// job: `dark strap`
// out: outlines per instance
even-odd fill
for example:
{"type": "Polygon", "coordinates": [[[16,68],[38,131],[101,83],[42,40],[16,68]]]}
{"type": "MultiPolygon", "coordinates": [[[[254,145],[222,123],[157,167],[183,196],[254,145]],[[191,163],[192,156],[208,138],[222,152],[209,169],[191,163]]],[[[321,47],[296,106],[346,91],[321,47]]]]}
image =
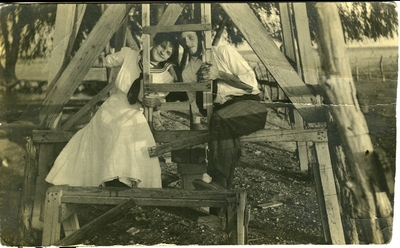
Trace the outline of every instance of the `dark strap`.
{"type": "Polygon", "coordinates": [[[131,105],[135,104],[138,100],[140,90],[141,82],[142,78],[143,80],[143,73],[140,73],[139,79],[138,77],[132,84],[127,94],[127,98],[129,102],[131,105]]]}

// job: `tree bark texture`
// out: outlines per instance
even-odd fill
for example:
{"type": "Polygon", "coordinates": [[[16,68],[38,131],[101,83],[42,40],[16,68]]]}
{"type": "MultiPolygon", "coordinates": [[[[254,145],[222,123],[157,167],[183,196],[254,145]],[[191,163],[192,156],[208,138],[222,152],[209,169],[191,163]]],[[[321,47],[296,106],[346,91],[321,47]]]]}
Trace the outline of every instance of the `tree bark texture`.
{"type": "Polygon", "coordinates": [[[387,194],[387,186],[378,157],[370,139],[369,132],[365,118],[362,113],[356,97],[356,89],[352,77],[350,64],[346,52],[343,33],[338,12],[335,3],[317,3],[316,6],[319,28],[318,37],[318,47],[321,60],[322,72],[326,74],[322,76],[322,87],[324,92],[325,102],[328,106],[336,123],[339,135],[345,155],[348,171],[349,179],[345,184],[348,189],[352,192],[352,196],[354,200],[353,211],[353,217],[362,224],[363,234],[366,243],[375,243],[380,244],[385,242],[379,224],[379,219],[387,219],[391,224],[392,207],[387,194]]]}

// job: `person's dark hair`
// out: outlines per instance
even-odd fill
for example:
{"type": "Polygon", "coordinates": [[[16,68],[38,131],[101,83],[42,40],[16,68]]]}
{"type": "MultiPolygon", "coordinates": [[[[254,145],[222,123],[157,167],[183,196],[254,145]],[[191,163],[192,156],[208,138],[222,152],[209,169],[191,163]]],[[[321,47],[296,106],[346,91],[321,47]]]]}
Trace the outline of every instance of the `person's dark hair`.
{"type": "MultiPolygon", "coordinates": [[[[197,56],[196,57],[200,55],[203,49],[202,40],[203,42],[203,32],[201,31],[194,31],[196,34],[198,38],[198,44],[197,48],[198,48],[196,52],[193,56],[197,56]]],[[[197,22],[193,19],[185,19],[187,20],[183,20],[178,23],[180,25],[195,24],[199,24],[199,22],[197,22]]],[[[186,50],[186,46],[180,38],[179,37],[179,42],[182,47],[186,50]]],[[[183,32],[182,32],[178,35],[180,36],[183,32]]]]}
{"type": "Polygon", "coordinates": [[[178,65],[179,61],[179,43],[175,35],[174,35],[170,33],[157,33],[153,39],[153,46],[156,46],[165,41],[169,41],[171,44],[173,48],[173,51],[170,57],[167,61],[172,64],[174,65],[178,65]]]}

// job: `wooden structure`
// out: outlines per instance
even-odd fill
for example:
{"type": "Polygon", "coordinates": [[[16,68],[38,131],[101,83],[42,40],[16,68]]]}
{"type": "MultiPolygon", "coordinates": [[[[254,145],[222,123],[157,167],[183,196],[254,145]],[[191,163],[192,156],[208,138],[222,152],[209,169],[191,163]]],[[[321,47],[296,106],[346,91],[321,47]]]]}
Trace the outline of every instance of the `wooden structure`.
{"type": "MultiPolygon", "coordinates": [[[[114,211],[122,211],[124,207],[136,205],[206,207],[214,206],[223,207],[226,211],[227,220],[235,218],[235,227],[228,225],[227,231],[234,231],[233,239],[235,244],[246,244],[246,228],[245,193],[233,191],[221,192],[200,192],[185,188],[178,192],[163,189],[154,191],[151,197],[144,197],[150,190],[142,189],[133,189],[127,190],[68,187],[50,187],[44,180],[57,154],[74,133],[68,130],[88,111],[99,101],[107,97],[107,93],[113,88],[113,72],[109,73],[109,85],[105,88],[70,119],[64,123],[59,122],[63,108],[79,85],[114,33],[120,48],[126,39],[126,18],[132,6],[128,4],[109,4],[107,8],[86,40],[71,60],[67,62],[68,54],[72,42],[66,42],[55,47],[62,49],[59,56],[52,56],[52,60],[58,60],[59,70],[50,76],[51,87],[42,105],[40,116],[40,128],[33,131],[32,136],[28,143],[30,157],[27,165],[21,212],[22,236],[35,229],[43,229],[43,245],[59,244],[66,245],[71,241],[59,241],[61,223],[67,235],[76,237],[83,234],[87,228],[79,226],[71,204],[77,203],[118,205],[114,211]],[[174,200],[170,197],[174,192],[174,200]]],[[[313,169],[318,199],[326,242],[334,244],[346,244],[341,218],[341,212],[337,195],[328,141],[327,117],[319,96],[309,88],[318,84],[314,61],[311,57],[311,47],[305,3],[279,3],[284,42],[284,53],[279,50],[247,4],[235,4],[221,3],[222,8],[240,30],[262,63],[261,67],[255,68],[260,83],[268,84],[272,77],[290,103],[279,104],[282,99],[264,103],[270,108],[289,108],[293,115],[293,128],[289,130],[272,131],[262,130],[241,138],[245,141],[260,141],[297,142],[301,170],[313,169]],[[295,70],[287,58],[296,63],[299,70],[295,70]]],[[[157,26],[150,26],[150,4],[143,4],[144,83],[143,87],[147,91],[206,91],[205,98],[210,104],[210,84],[188,84],[178,83],[167,85],[151,84],[148,63],[149,56],[148,52],[152,35],[160,31],[167,32],[182,31],[185,27],[174,25],[185,4],[169,4],[157,26]]],[[[154,130],[154,136],[159,145],[149,148],[149,154],[153,157],[169,152],[208,143],[209,139],[208,130],[184,130],[158,131],[154,130]]],[[[60,5],[57,9],[72,12],[64,22],[74,25],[62,25],[70,41],[74,40],[83,8],[79,5],[60,5]]],[[[211,30],[211,14],[210,4],[200,4],[202,11],[201,23],[195,27],[207,31],[211,30]]],[[[211,32],[206,35],[206,54],[210,52],[211,40],[211,32]]],[[[161,107],[168,110],[176,104],[166,103],[161,107]]],[[[192,172],[190,163],[182,163],[183,167],[192,172]]],[[[146,110],[146,116],[151,124],[151,110],[146,110]]],[[[191,176],[181,175],[189,182],[185,185],[190,185],[191,176]]],[[[212,109],[209,103],[208,120],[212,109]]],[[[93,222],[100,223],[104,218],[93,222]]],[[[202,174],[201,170],[193,174],[202,174]]],[[[113,216],[113,212],[105,217],[113,216]]]]}

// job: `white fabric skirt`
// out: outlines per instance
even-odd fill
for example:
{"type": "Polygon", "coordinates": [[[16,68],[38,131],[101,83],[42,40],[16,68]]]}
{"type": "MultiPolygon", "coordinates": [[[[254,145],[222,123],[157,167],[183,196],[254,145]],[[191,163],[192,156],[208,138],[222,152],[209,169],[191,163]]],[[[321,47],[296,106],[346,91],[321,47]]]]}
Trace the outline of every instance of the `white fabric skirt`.
{"type": "Polygon", "coordinates": [[[154,138],[143,114],[143,110],[139,102],[131,106],[126,99],[126,94],[119,92],[110,96],[102,105],[88,124],[74,135],[58,156],[52,168],[46,178],[46,181],[54,185],[87,186],[100,186],[103,182],[118,178],[121,181],[129,185],[131,181],[139,180],[138,188],[161,188],[161,171],[158,157],[150,158],[148,152],[148,147],[156,145],[154,138]]]}

